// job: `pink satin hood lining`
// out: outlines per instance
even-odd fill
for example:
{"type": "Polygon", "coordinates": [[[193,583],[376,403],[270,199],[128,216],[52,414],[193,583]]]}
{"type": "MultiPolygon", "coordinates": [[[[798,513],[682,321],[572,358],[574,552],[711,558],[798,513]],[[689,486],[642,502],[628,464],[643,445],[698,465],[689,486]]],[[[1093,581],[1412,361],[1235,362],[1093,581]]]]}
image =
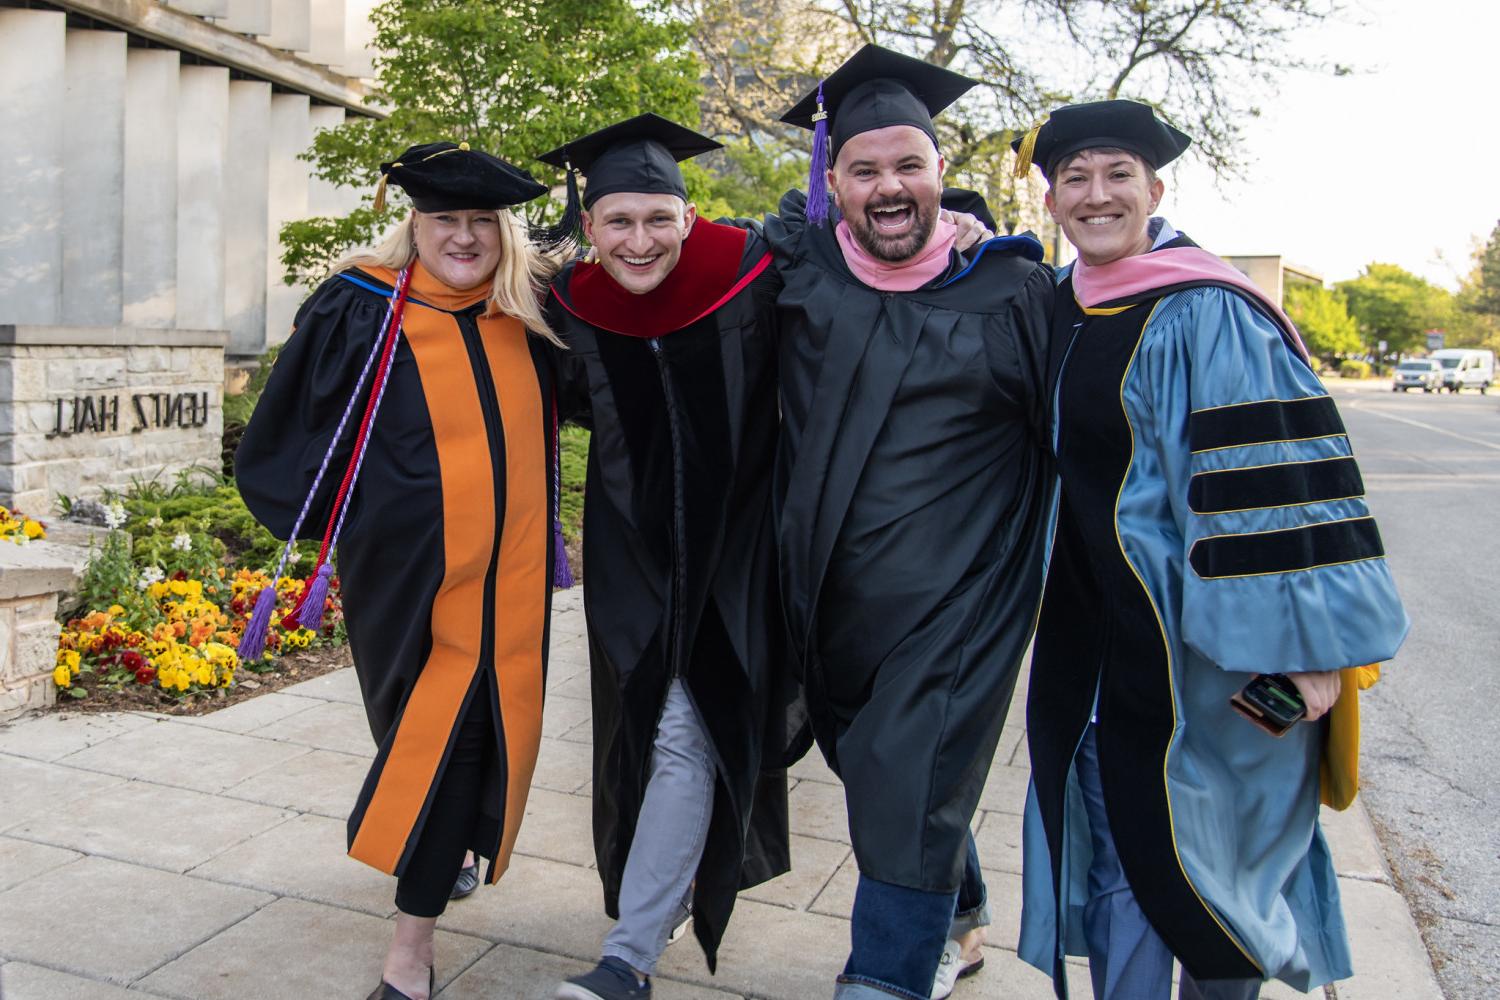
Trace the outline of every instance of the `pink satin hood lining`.
{"type": "Polygon", "coordinates": [[[868,253],[858,244],[844,219],[838,222],[835,232],[846,263],[855,276],[866,285],[884,291],[911,291],[922,287],[943,273],[948,266],[950,251],[954,248],[957,231],[956,224],[939,219],[924,250],[908,260],[897,263],[881,261],[868,253]]]}
{"type": "Polygon", "coordinates": [[[1207,280],[1233,286],[1264,306],[1291,332],[1297,347],[1304,359],[1308,357],[1306,348],[1295,326],[1282,310],[1240,272],[1210,252],[1197,247],[1174,247],[1156,250],[1091,267],[1081,257],[1073,263],[1072,276],[1075,298],[1085,308],[1138,295],[1145,292],[1190,282],[1207,280]]]}

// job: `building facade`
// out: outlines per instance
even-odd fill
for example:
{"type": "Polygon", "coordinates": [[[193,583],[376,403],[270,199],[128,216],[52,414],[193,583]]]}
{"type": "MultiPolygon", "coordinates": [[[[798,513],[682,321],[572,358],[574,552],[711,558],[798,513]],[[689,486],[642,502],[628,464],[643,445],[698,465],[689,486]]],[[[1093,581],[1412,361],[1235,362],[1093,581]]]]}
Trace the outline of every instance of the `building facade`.
{"type": "Polygon", "coordinates": [[[225,359],[250,359],[284,339],[303,290],[283,284],[277,233],[287,220],[351,210],[359,194],[320,182],[301,158],[318,130],[339,125],[350,115],[369,115],[369,0],[95,0],[61,3],[0,2],[0,134],[7,137],[0,159],[0,500],[44,516],[58,493],[71,495],[218,461],[225,359]]]}

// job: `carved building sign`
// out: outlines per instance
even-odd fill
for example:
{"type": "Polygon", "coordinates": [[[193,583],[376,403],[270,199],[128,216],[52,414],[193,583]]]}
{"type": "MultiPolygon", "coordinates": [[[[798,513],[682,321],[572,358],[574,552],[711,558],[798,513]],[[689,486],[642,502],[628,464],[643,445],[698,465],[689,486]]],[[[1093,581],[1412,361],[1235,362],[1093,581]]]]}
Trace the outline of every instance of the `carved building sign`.
{"type": "Polygon", "coordinates": [[[56,399],[54,427],[46,434],[47,438],[64,437],[87,433],[119,432],[123,422],[132,434],[154,429],[203,427],[207,424],[210,411],[209,392],[148,393],[87,395],[56,399]]]}

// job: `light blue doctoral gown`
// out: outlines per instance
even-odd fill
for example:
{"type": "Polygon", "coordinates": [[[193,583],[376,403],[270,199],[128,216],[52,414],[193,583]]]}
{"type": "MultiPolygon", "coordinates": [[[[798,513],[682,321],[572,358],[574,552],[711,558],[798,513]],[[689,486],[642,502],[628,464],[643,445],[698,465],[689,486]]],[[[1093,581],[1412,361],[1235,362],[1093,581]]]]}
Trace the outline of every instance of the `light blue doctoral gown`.
{"type": "MultiPolygon", "coordinates": [[[[1151,772],[1116,780],[1110,820],[1117,833],[1130,824],[1132,796],[1163,795],[1171,843],[1158,844],[1162,858],[1172,859],[1210,919],[1262,975],[1305,990],[1352,973],[1335,872],[1317,818],[1323,724],[1302,724],[1281,740],[1264,735],[1230,709],[1229,698],[1256,673],[1328,670],[1383,661],[1394,655],[1409,628],[1361,489],[1297,482],[1304,470],[1353,469],[1351,446],[1334,414],[1332,427],[1298,417],[1313,409],[1334,412],[1319,379],[1290,347],[1276,323],[1240,293],[1224,287],[1198,287],[1143,301],[1124,316],[1085,315],[1066,280],[1060,289],[1058,330],[1082,324],[1061,373],[1054,422],[1065,497],[1070,495],[1068,447],[1088,437],[1087,427],[1070,427],[1068,381],[1100,362],[1090,346],[1089,325],[1108,322],[1111,337],[1129,336],[1100,406],[1122,408],[1130,443],[1121,458],[1122,482],[1105,484],[1114,503],[1115,545],[1149,599],[1170,675],[1165,757],[1151,772]]],[[[1086,954],[1081,921],[1091,854],[1087,823],[1070,762],[1082,726],[1059,730],[1046,713],[1049,678],[1077,685],[1080,670],[1128,687],[1133,663],[1067,664],[1047,659],[1047,603],[1068,600],[1048,587],[1032,680],[1032,742],[1066,750],[1052,788],[1033,783],[1026,809],[1024,904],[1019,954],[1051,975],[1061,954],[1086,954]],[[1063,823],[1052,855],[1038,795],[1054,797],[1063,823]]],[[[1101,736],[1132,724],[1126,711],[1113,714],[1106,686],[1098,686],[1096,711],[1101,736]]],[[[1151,894],[1126,867],[1138,897],[1151,894]]],[[[1076,609],[1063,606],[1056,617],[1065,623],[1076,609]]]]}

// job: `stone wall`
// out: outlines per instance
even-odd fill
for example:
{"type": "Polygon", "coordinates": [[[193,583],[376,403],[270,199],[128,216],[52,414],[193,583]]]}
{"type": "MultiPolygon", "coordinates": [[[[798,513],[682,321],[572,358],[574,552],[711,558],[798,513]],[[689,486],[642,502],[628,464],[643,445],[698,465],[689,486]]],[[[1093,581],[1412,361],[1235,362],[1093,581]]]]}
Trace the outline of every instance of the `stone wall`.
{"type": "Polygon", "coordinates": [[[29,710],[55,703],[56,691],[52,677],[60,628],[56,618],[59,593],[73,589],[87,550],[44,542],[21,545],[0,541],[0,723],[29,710]]]}
{"type": "Polygon", "coordinates": [[[47,517],[57,495],[96,494],[101,487],[125,487],[135,480],[168,479],[177,471],[195,466],[219,468],[222,427],[224,333],[126,328],[0,327],[0,502],[16,506],[35,517],[47,517]]]}

